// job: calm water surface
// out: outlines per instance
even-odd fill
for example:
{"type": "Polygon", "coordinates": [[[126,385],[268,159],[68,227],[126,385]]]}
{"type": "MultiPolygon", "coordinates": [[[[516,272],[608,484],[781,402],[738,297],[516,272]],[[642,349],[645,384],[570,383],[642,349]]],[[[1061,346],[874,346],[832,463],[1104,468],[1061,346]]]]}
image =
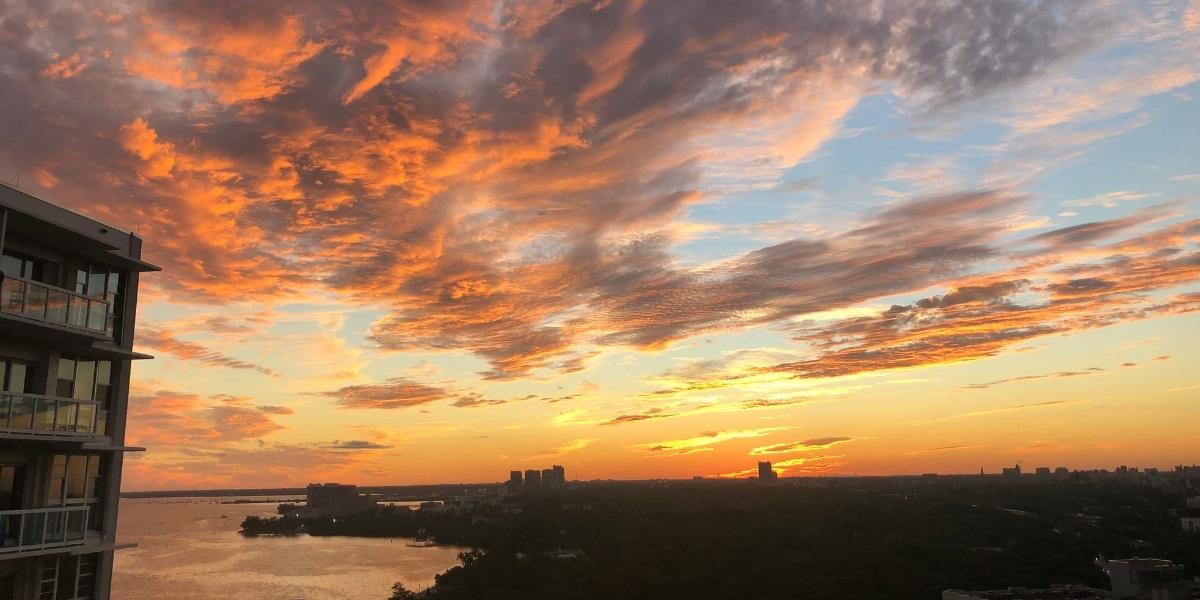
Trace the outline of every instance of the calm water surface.
{"type": "Polygon", "coordinates": [[[404,546],[407,540],[342,537],[268,537],[246,538],[236,533],[241,522],[248,515],[268,516],[275,514],[275,503],[221,504],[234,498],[176,498],[168,499],[121,499],[118,536],[120,542],[136,542],[139,547],[116,552],[112,597],[121,600],[225,600],[229,599],[264,600],[387,600],[393,582],[401,581],[414,590],[431,586],[434,576],[458,564],[457,554],[466,549],[454,547],[412,548],[404,546]]]}

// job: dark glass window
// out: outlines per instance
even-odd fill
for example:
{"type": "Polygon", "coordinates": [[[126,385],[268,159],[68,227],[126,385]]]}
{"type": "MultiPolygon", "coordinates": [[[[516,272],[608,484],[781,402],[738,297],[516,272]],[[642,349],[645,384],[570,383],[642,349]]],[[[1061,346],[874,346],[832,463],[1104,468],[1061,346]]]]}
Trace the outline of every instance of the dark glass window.
{"type": "Polygon", "coordinates": [[[68,456],[66,475],[66,496],[67,500],[83,499],[85,496],[87,480],[88,462],[89,457],[81,455],[68,456]]]}
{"type": "Polygon", "coordinates": [[[57,584],[60,562],[61,558],[56,557],[45,559],[42,569],[38,600],[55,600],[57,584]]]}
{"type": "Polygon", "coordinates": [[[74,271],[74,278],[72,288],[75,293],[82,294],[86,293],[86,288],[88,280],[88,270],[85,268],[77,267],[74,271]]]}
{"type": "Polygon", "coordinates": [[[97,514],[91,516],[89,523],[92,528],[98,528],[101,524],[102,519],[98,514],[99,502],[103,493],[103,468],[101,455],[56,455],[53,461],[51,473],[49,495],[49,506],[62,506],[67,505],[96,504],[97,514]]]}
{"type": "Polygon", "coordinates": [[[51,475],[51,482],[49,492],[49,501],[50,505],[61,505],[64,500],[67,470],[67,456],[63,455],[56,455],[53,460],[51,475]]]}
{"type": "Polygon", "coordinates": [[[94,582],[98,567],[98,554],[86,554],[78,556],[69,556],[47,557],[42,561],[38,600],[88,600],[94,596],[94,582]]]}
{"type": "Polygon", "coordinates": [[[73,398],[81,400],[91,400],[94,392],[96,365],[96,361],[88,360],[76,360],[76,366],[75,379],[73,389],[73,398]]]}
{"type": "Polygon", "coordinates": [[[0,268],[6,276],[16,277],[20,277],[28,279],[37,280],[41,275],[40,261],[24,255],[6,250],[0,259],[0,268]]]}
{"type": "Polygon", "coordinates": [[[107,269],[102,267],[93,267],[88,280],[87,294],[91,297],[96,297],[103,298],[106,293],[106,283],[108,275],[107,269]]]}
{"type": "Polygon", "coordinates": [[[78,567],[75,584],[75,598],[91,598],[93,595],[93,585],[98,563],[98,555],[93,554],[79,556],[78,567]]]}
{"type": "Polygon", "coordinates": [[[96,372],[96,387],[94,399],[103,402],[110,400],[111,389],[112,369],[111,361],[98,361],[96,372]]]}
{"type": "Polygon", "coordinates": [[[58,371],[55,395],[62,398],[69,398],[73,397],[75,377],[75,373],[76,361],[67,357],[60,357],[58,365],[58,371]]]}
{"type": "Polygon", "coordinates": [[[0,390],[9,392],[22,393],[29,392],[29,386],[31,383],[31,379],[28,375],[28,365],[24,362],[0,358],[0,390]]]}
{"type": "Polygon", "coordinates": [[[74,358],[69,356],[62,356],[59,360],[56,389],[56,396],[64,398],[72,398],[82,400],[94,400],[106,402],[110,399],[112,380],[112,366],[110,361],[100,361],[74,358]]]}
{"type": "Polygon", "coordinates": [[[0,574],[0,600],[15,600],[16,586],[16,573],[7,573],[5,574],[0,574]]]}

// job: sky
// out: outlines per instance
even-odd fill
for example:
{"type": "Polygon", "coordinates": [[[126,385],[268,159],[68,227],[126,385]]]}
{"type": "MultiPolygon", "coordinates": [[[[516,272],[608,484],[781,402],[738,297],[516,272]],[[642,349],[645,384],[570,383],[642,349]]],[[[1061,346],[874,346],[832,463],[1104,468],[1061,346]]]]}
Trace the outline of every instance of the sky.
{"type": "Polygon", "coordinates": [[[1002,466],[1092,468],[1191,464],[1200,452],[1200,113],[1200,1],[1178,2],[804,2],[687,0],[328,2],[0,1],[0,180],[144,237],[144,258],[164,268],[142,278],[136,347],[157,357],[134,365],[127,442],[149,450],[127,456],[123,485],[127,490],[288,486],[331,480],[365,485],[502,481],[510,470],[563,464],[571,480],[747,475],[759,460],[771,460],[782,475],[997,472],[1002,466]]]}

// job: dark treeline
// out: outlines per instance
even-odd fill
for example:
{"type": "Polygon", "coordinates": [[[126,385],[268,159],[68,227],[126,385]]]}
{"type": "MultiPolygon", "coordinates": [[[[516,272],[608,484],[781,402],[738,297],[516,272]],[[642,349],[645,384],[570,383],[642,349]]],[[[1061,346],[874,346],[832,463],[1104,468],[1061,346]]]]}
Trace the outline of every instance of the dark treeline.
{"type": "Polygon", "coordinates": [[[247,523],[247,533],[301,531],[314,535],[411,536],[424,528],[441,543],[472,547],[460,566],[440,575],[426,598],[442,600],[663,599],[937,598],[941,590],[954,587],[971,589],[1077,583],[1107,588],[1107,579],[1092,562],[1097,557],[1156,556],[1185,563],[1194,574],[1200,564],[1200,539],[1183,533],[1169,509],[1182,505],[1184,495],[1150,487],[1110,483],[1045,483],[1033,485],[945,479],[906,483],[865,481],[852,487],[818,488],[740,484],[598,485],[533,496],[511,503],[507,514],[500,506],[482,507],[461,515],[420,513],[386,507],[349,518],[300,520],[283,518],[247,523]]]}

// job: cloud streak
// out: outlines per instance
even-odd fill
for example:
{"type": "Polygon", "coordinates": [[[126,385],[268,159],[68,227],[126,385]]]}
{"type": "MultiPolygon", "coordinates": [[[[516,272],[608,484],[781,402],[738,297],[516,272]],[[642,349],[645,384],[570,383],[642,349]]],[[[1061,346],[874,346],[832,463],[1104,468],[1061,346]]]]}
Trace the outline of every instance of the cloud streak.
{"type": "Polygon", "coordinates": [[[788,430],[785,426],[742,430],[715,431],[705,432],[693,437],[641,444],[637,447],[653,453],[689,453],[729,441],[762,437],[776,432],[788,430]]]}
{"type": "Polygon", "coordinates": [[[257,371],[265,375],[277,376],[277,373],[268,367],[237,359],[199,343],[181,340],[170,333],[153,327],[145,327],[139,330],[137,341],[139,345],[154,350],[167,353],[181,360],[198,362],[205,365],[257,371]]]}
{"type": "Polygon", "coordinates": [[[750,450],[749,454],[753,456],[790,453],[826,449],[838,444],[849,442],[854,440],[854,438],[848,437],[825,437],[823,438],[813,438],[801,441],[785,443],[775,444],[767,446],[756,447],[750,450]]]}

